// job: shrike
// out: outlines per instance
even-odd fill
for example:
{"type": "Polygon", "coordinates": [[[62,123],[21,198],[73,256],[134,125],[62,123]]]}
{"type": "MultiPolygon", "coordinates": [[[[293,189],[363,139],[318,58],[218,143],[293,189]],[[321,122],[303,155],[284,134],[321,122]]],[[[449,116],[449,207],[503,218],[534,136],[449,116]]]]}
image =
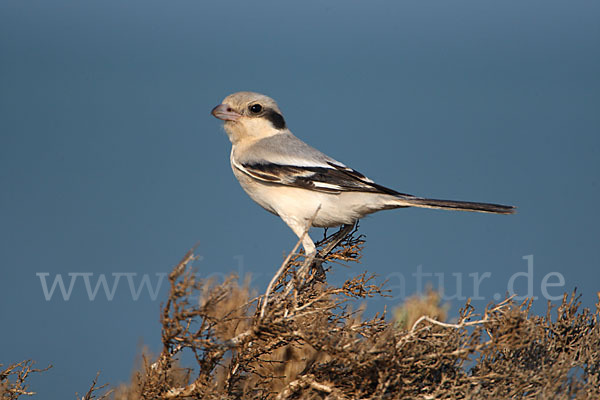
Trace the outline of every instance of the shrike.
{"type": "MultiPolygon", "coordinates": [[[[430,199],[400,193],[375,183],[369,178],[326,155],[305,143],[292,134],[276,102],[267,96],[251,92],[238,92],[228,96],[212,110],[212,115],[224,121],[224,128],[232,144],[230,160],[234,175],[248,195],[263,208],[281,218],[300,239],[312,227],[331,227],[356,223],[358,219],[377,211],[405,207],[415,207],[470,211],[503,214],[512,214],[516,210],[512,206],[484,203],[430,199]]],[[[316,246],[307,234],[302,242],[306,255],[313,257],[316,253],[316,246]]]]}

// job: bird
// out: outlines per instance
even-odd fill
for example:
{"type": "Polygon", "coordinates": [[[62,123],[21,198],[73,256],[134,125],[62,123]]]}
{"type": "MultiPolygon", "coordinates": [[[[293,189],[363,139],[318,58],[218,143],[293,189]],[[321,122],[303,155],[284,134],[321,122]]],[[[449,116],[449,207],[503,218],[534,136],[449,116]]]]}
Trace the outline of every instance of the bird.
{"type": "Polygon", "coordinates": [[[244,191],[264,209],[280,217],[301,241],[306,257],[314,257],[317,252],[315,244],[308,234],[310,227],[338,227],[346,228],[354,226],[358,220],[369,214],[383,210],[410,207],[468,211],[499,214],[513,214],[516,207],[497,204],[424,198],[398,192],[375,182],[359,172],[317,150],[295,136],[289,129],[286,121],[278,105],[272,98],[256,92],[242,91],[228,95],[220,104],[213,108],[211,114],[224,122],[223,126],[231,143],[230,163],[234,174],[244,191]]]}

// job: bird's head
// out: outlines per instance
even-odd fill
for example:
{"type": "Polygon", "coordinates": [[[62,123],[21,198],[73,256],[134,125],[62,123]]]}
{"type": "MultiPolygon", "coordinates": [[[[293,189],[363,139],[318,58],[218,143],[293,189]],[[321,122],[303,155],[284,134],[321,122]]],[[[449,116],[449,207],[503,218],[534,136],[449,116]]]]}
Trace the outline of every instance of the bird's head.
{"type": "Polygon", "coordinates": [[[267,96],[258,93],[250,92],[237,92],[226,97],[221,104],[215,107],[212,111],[212,115],[221,120],[225,121],[224,127],[231,141],[235,143],[241,140],[250,139],[258,139],[274,135],[287,129],[285,121],[277,104],[274,100],[267,96]]]}

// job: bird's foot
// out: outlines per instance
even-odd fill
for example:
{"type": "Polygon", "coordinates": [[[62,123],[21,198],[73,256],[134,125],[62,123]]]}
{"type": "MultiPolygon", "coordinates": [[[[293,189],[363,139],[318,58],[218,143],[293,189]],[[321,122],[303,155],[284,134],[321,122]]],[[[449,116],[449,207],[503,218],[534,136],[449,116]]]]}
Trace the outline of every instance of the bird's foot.
{"type": "Polygon", "coordinates": [[[312,275],[316,281],[321,282],[326,282],[326,274],[325,270],[322,265],[323,264],[323,260],[317,257],[316,256],[310,267],[311,269],[312,275]]]}

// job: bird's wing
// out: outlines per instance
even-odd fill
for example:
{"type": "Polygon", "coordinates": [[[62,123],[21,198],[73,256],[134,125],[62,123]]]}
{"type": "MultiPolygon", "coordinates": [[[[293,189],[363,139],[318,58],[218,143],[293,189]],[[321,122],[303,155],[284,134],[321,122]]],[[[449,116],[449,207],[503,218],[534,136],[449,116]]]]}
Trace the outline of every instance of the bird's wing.
{"type": "Polygon", "coordinates": [[[297,138],[291,132],[287,131],[282,133],[262,139],[240,153],[232,152],[231,162],[234,167],[249,176],[260,181],[330,193],[353,192],[366,192],[388,194],[396,196],[408,196],[377,184],[362,174],[331,158],[297,138]]]}
{"type": "Polygon", "coordinates": [[[289,165],[264,162],[240,163],[233,160],[234,167],[253,178],[265,182],[336,194],[343,192],[366,192],[386,194],[397,196],[408,196],[377,184],[360,173],[339,163],[329,162],[317,164],[313,166],[305,165],[289,165]]]}

